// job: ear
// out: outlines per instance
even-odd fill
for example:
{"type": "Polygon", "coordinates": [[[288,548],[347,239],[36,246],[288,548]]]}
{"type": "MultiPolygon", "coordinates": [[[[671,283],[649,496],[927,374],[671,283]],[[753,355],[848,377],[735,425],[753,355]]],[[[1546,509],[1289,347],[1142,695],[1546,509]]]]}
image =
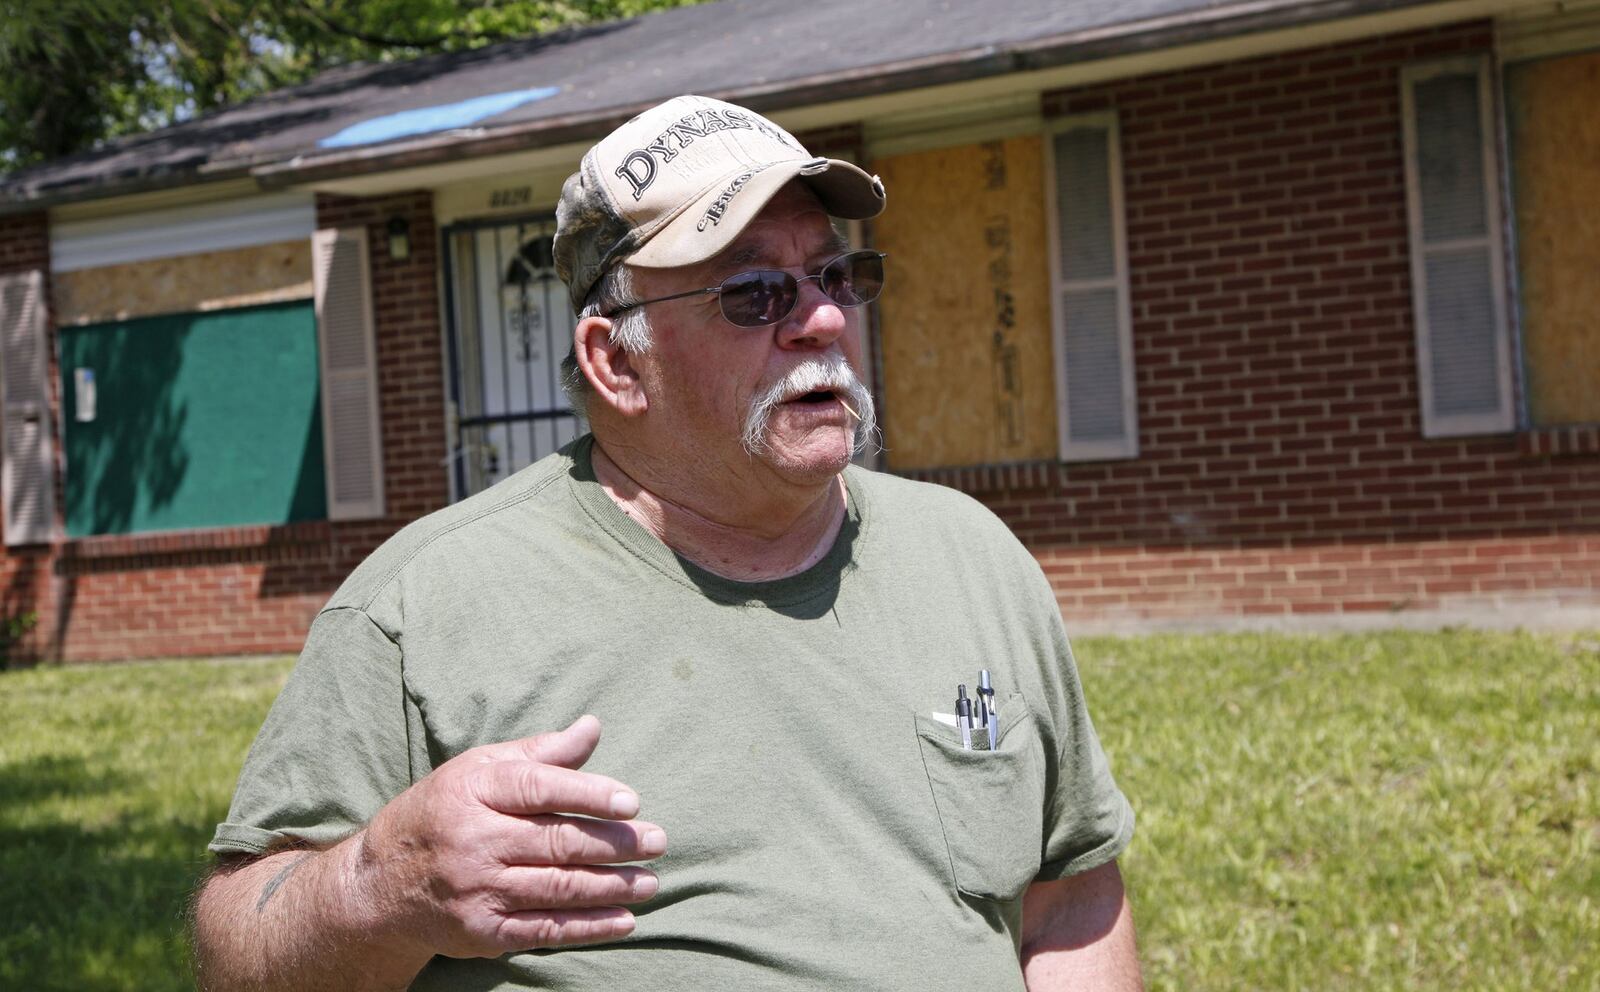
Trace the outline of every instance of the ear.
{"type": "Polygon", "coordinates": [[[648,409],[648,400],[631,356],[611,339],[612,321],[606,317],[590,316],[581,319],[574,330],[574,349],[576,359],[596,398],[624,416],[639,416],[648,409]]]}

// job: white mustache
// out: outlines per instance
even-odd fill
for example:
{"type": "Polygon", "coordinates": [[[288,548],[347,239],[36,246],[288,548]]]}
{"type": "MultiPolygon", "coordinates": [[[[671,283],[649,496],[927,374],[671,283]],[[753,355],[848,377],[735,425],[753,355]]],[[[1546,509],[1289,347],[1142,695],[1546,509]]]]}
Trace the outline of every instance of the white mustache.
{"type": "Polygon", "coordinates": [[[853,452],[858,453],[866,448],[876,433],[874,405],[870,391],[863,384],[842,354],[835,352],[807,359],[787,372],[781,379],[767,387],[752,401],[746,417],[741,440],[746,450],[753,454],[765,448],[768,423],[772,412],[779,404],[821,389],[842,393],[851,401],[846,408],[853,406],[858,418],[853,434],[853,452]]]}
{"type": "Polygon", "coordinates": [[[818,390],[840,390],[847,391],[859,384],[854,372],[841,355],[809,359],[792,369],[781,379],[766,390],[757,400],[758,404],[771,405],[796,398],[818,390]]]}

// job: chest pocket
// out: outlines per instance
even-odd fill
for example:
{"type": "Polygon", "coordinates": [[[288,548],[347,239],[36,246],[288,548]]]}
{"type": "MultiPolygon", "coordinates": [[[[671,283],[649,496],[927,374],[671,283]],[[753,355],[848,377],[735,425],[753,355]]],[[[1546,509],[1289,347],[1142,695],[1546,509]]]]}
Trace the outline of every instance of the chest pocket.
{"type": "MultiPolygon", "coordinates": [[[[1021,695],[1014,693],[1000,702],[1001,719],[995,751],[962,749],[958,730],[919,712],[916,716],[916,734],[948,852],[956,889],[973,897],[1006,901],[1018,898],[1039,870],[1043,835],[1043,766],[1034,718],[1021,695]]],[[[974,730],[974,740],[983,732],[974,730]]]]}

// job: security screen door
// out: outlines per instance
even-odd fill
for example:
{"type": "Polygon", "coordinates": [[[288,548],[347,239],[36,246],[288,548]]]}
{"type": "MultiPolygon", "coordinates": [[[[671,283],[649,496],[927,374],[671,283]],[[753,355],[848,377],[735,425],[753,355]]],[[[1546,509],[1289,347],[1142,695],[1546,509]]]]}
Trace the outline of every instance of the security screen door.
{"type": "Polygon", "coordinates": [[[485,489],[562,446],[586,429],[560,389],[560,363],[570,348],[574,322],[565,287],[555,274],[552,253],[553,219],[460,223],[446,228],[445,280],[454,421],[451,453],[453,492],[458,499],[485,489]]]}

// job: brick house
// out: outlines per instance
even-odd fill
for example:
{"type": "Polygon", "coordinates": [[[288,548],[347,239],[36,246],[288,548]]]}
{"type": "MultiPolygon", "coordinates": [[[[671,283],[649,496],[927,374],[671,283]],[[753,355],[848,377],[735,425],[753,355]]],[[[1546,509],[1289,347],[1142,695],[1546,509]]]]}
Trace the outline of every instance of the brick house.
{"type": "Polygon", "coordinates": [[[554,383],[572,321],[547,253],[558,186],[590,141],[641,108],[677,92],[702,92],[762,109],[817,151],[858,161],[885,178],[890,209],[850,234],[889,253],[889,283],[865,342],[886,441],[876,467],[968,490],[999,513],[1042,561],[1072,628],[1320,623],[1591,622],[1600,615],[1600,234],[1600,16],[1546,3],[1454,2],[1060,4],[1022,0],[958,7],[724,1],[557,36],[407,63],[336,70],[298,89],[0,180],[0,382],[5,396],[3,618],[38,617],[17,650],[74,659],[296,650],[314,611],[353,565],[404,522],[502,479],[580,431],[554,383]]]}

